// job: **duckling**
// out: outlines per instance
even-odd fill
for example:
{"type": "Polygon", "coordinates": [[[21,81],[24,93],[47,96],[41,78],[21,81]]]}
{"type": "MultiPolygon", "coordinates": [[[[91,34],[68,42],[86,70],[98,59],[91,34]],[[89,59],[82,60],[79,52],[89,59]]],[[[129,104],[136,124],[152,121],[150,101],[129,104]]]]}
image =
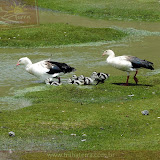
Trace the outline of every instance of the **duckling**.
{"type": "Polygon", "coordinates": [[[110,75],[105,73],[100,72],[100,73],[97,74],[101,83],[105,83],[103,82],[108,79],[110,75]]]}
{"type": "Polygon", "coordinates": [[[49,78],[45,79],[45,84],[50,85],[51,85],[52,81],[53,83],[53,78],[49,78]]]}
{"type": "Polygon", "coordinates": [[[83,85],[84,83],[83,79],[82,81],[80,80],[74,80],[73,84],[79,85],[83,85]]]}
{"type": "Polygon", "coordinates": [[[96,82],[97,80],[97,84],[96,84],[97,86],[100,82],[103,83],[104,83],[105,80],[109,78],[110,75],[102,72],[97,73],[96,71],[92,73],[91,78],[95,80],[96,82]]]}
{"type": "Polygon", "coordinates": [[[52,81],[50,85],[59,86],[61,85],[61,83],[54,81],[52,81]]]}
{"type": "Polygon", "coordinates": [[[78,77],[77,75],[73,75],[72,77],[68,79],[68,84],[70,84],[83,85],[84,83],[84,76],[82,75],[78,77]]]}
{"type": "Polygon", "coordinates": [[[73,80],[78,80],[78,79],[77,75],[74,75],[70,78],[73,80]]]}
{"type": "Polygon", "coordinates": [[[89,85],[94,83],[94,79],[93,79],[89,77],[85,77],[84,84],[85,85],[89,85]]]}
{"type": "Polygon", "coordinates": [[[75,81],[71,78],[69,78],[67,82],[69,83],[67,84],[73,84],[74,82],[75,81]]]}

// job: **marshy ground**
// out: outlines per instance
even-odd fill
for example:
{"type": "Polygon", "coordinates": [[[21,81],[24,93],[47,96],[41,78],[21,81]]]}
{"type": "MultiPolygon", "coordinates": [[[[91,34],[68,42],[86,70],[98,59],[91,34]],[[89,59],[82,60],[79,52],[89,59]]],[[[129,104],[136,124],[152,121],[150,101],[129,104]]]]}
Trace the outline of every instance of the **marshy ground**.
{"type": "Polygon", "coordinates": [[[132,159],[136,155],[138,159],[158,159],[160,143],[159,126],[160,114],[159,109],[160,101],[159,50],[160,33],[159,20],[159,12],[157,8],[160,2],[152,0],[130,1],[124,8],[124,3],[121,1],[112,2],[108,1],[84,1],[77,5],[76,0],[70,1],[72,5],[68,3],[64,5],[64,1],[49,1],[45,4],[39,0],[39,7],[55,10],[55,11],[40,9],[40,25],[36,28],[27,28],[2,30],[0,34],[1,40],[0,56],[1,62],[0,97],[0,115],[1,119],[0,124],[0,139],[1,143],[0,150],[5,151],[2,155],[6,160],[9,155],[14,159],[39,159],[40,157],[44,159],[52,159],[60,154],[63,159],[65,153],[69,155],[68,158],[78,153],[80,158],[84,158],[83,152],[88,155],[90,159],[95,158],[94,154],[99,155],[98,158],[104,158],[117,159],[121,157],[124,159],[132,159]],[[94,71],[110,73],[110,77],[104,84],[84,86],[67,85],[66,80],[73,75],[71,74],[62,77],[63,81],[63,85],[59,86],[47,86],[41,83],[35,78],[24,71],[24,69],[15,67],[17,60],[23,56],[27,56],[35,62],[41,60],[50,58],[57,61],[65,62],[75,67],[77,70],[74,74],[89,76],[94,71]],[[126,82],[126,73],[121,72],[106,65],[105,58],[101,56],[105,49],[113,49],[117,55],[127,54],[136,56],[153,62],[155,67],[155,71],[140,70],[138,77],[139,79],[139,85],[134,85],[134,80],[130,78],[128,87],[117,85],[126,82]],[[15,131],[15,137],[8,137],[8,131],[15,131]],[[149,115],[145,116],[140,112],[143,110],[149,110],[149,115]],[[76,22],[81,19],[80,24],[76,22]],[[67,20],[64,16],[68,17],[68,25],[67,20]],[[111,8],[108,11],[106,7],[111,8]]]}

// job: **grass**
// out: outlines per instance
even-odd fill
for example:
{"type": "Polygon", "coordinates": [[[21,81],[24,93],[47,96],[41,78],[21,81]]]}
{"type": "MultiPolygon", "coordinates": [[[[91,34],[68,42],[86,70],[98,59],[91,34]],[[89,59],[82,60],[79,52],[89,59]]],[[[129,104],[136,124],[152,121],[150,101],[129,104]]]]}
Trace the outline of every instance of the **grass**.
{"type": "Polygon", "coordinates": [[[47,47],[59,45],[77,44],[81,43],[96,42],[104,42],[114,40],[119,40],[128,35],[124,32],[115,29],[109,28],[94,28],[78,27],[66,24],[46,24],[44,25],[40,25],[39,27],[29,28],[19,28],[15,29],[11,28],[6,30],[2,30],[0,33],[1,40],[0,47],[47,47]]]}
{"type": "Polygon", "coordinates": [[[128,21],[132,20],[137,21],[160,21],[159,2],[156,0],[118,0],[120,1],[114,0],[79,0],[68,0],[70,1],[62,0],[61,1],[57,0],[51,1],[53,0],[48,0],[47,3],[43,0],[39,0],[38,2],[38,6],[42,8],[53,9],[51,10],[57,11],[61,11],[66,13],[89,17],[94,18],[109,20],[124,20],[128,21]]]}
{"type": "Polygon", "coordinates": [[[2,142],[5,140],[11,148],[26,150],[25,149],[42,151],[47,148],[49,150],[70,150],[81,151],[90,150],[88,151],[123,150],[127,151],[136,150],[134,151],[143,150],[158,150],[160,141],[159,132],[160,132],[159,125],[159,114],[160,116],[159,107],[160,102],[159,98],[160,94],[159,75],[152,77],[147,77],[140,76],[141,85],[125,86],[116,85],[115,83],[123,81],[124,77],[119,76],[115,77],[110,77],[110,79],[103,84],[85,87],[85,86],[64,85],[56,87],[50,85],[47,90],[43,91],[27,93],[25,97],[33,101],[33,105],[32,106],[14,111],[3,111],[1,114],[3,125],[0,132],[2,142]],[[12,130],[16,133],[16,137],[12,138],[8,137],[7,133],[12,130]],[[151,113],[147,116],[143,116],[141,113],[142,110],[147,110],[151,113]],[[72,134],[77,134],[74,136],[70,135],[72,134]],[[84,138],[86,141],[82,142],[84,138]]]}

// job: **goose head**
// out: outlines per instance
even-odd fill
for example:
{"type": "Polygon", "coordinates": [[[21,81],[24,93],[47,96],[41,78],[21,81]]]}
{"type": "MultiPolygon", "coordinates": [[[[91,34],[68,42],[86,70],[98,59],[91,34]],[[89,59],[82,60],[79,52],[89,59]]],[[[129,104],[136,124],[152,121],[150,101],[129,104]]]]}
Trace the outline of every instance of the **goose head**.
{"type": "Polygon", "coordinates": [[[113,51],[109,49],[110,50],[103,51],[105,52],[101,55],[105,56],[106,55],[111,56],[115,56],[114,52],[113,51]]]}
{"type": "Polygon", "coordinates": [[[18,61],[16,66],[21,65],[25,65],[32,64],[31,60],[27,57],[22,57],[24,58],[20,58],[18,61]]]}

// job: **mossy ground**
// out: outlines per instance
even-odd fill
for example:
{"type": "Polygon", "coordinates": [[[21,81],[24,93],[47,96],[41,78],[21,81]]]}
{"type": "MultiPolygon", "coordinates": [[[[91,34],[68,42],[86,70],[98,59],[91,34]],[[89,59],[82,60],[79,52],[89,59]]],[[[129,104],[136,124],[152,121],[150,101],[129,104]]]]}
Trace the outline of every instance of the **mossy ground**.
{"type": "Polygon", "coordinates": [[[70,0],[72,1],[60,0],[62,1],[57,0],[51,1],[53,0],[48,0],[47,3],[42,0],[38,0],[38,5],[43,8],[46,8],[51,9],[55,11],[59,11],[71,14],[77,14],[75,15],[85,16],[93,18],[109,20],[124,20],[129,21],[133,20],[140,21],[160,21],[159,2],[155,0],[118,0],[120,1],[114,0],[79,0],[70,0]]]}
{"type": "Polygon", "coordinates": [[[78,27],[66,24],[44,24],[46,25],[41,25],[36,27],[30,28],[10,28],[6,30],[2,30],[0,33],[1,40],[0,47],[50,47],[60,45],[76,44],[92,42],[105,42],[113,40],[119,40],[123,38],[128,35],[125,32],[110,28],[94,28],[78,27]]]}

